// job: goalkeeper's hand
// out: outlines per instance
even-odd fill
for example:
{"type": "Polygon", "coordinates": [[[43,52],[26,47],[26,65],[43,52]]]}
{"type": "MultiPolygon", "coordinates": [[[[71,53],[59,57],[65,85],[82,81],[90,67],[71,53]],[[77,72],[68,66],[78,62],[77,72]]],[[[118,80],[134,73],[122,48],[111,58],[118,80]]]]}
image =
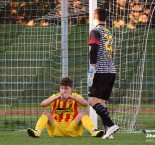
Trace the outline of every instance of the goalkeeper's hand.
{"type": "Polygon", "coordinates": [[[91,87],[93,83],[94,75],[96,73],[95,68],[94,66],[90,66],[88,72],[87,84],[90,88],[91,87]]]}

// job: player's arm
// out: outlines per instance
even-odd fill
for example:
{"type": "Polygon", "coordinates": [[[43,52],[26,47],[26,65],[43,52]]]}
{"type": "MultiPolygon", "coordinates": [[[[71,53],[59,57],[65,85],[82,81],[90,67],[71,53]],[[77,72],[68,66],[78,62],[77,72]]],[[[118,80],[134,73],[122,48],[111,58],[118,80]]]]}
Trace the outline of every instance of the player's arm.
{"type": "Polygon", "coordinates": [[[58,95],[53,95],[53,96],[46,99],[41,102],[41,106],[43,107],[47,107],[48,106],[56,100],[60,98],[60,94],[58,95]]]}
{"type": "Polygon", "coordinates": [[[96,67],[94,66],[96,66],[97,58],[97,54],[99,49],[99,45],[97,44],[92,44],[90,50],[90,66],[96,67]]]}
{"type": "Polygon", "coordinates": [[[81,96],[76,94],[71,94],[65,93],[64,96],[65,98],[70,99],[75,101],[80,105],[84,107],[88,106],[88,102],[81,96]]]}
{"type": "Polygon", "coordinates": [[[100,35],[97,31],[93,30],[90,32],[90,37],[88,43],[88,44],[90,47],[90,51],[89,56],[90,54],[89,58],[90,56],[90,65],[92,66],[96,66],[97,58],[97,54],[99,49],[99,45],[100,35]]]}
{"type": "Polygon", "coordinates": [[[76,101],[78,104],[84,107],[87,107],[88,106],[88,102],[83,98],[81,98],[70,95],[70,97],[69,98],[76,101]]]}
{"type": "Polygon", "coordinates": [[[96,73],[95,66],[96,68],[97,56],[99,49],[99,45],[100,35],[97,31],[93,30],[92,30],[90,34],[90,38],[89,39],[88,44],[90,47],[90,51],[89,55],[90,59],[90,63],[88,72],[88,76],[87,83],[89,87],[91,87],[93,83],[94,74],[96,73]]]}

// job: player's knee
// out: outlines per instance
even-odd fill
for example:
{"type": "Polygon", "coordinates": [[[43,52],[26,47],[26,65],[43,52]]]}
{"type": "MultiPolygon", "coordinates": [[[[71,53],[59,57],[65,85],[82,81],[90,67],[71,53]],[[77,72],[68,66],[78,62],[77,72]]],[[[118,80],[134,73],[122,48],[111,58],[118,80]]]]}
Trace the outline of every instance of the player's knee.
{"type": "Polygon", "coordinates": [[[91,107],[93,107],[95,104],[100,103],[101,99],[99,99],[95,97],[89,97],[88,102],[91,107]]]}
{"type": "Polygon", "coordinates": [[[48,119],[48,124],[51,125],[52,125],[54,121],[52,116],[50,112],[48,112],[44,111],[43,114],[44,115],[46,115],[48,119]]]}
{"type": "Polygon", "coordinates": [[[80,112],[79,112],[78,116],[81,120],[83,116],[88,115],[88,112],[86,111],[82,111],[80,112]]]}
{"type": "Polygon", "coordinates": [[[88,100],[89,105],[92,106],[94,105],[94,100],[90,97],[88,100]]]}
{"type": "Polygon", "coordinates": [[[106,101],[105,100],[101,100],[100,103],[100,104],[106,108],[106,101]]]}
{"type": "Polygon", "coordinates": [[[44,116],[45,114],[48,118],[52,116],[51,115],[49,112],[44,111],[43,114],[44,116]]]}

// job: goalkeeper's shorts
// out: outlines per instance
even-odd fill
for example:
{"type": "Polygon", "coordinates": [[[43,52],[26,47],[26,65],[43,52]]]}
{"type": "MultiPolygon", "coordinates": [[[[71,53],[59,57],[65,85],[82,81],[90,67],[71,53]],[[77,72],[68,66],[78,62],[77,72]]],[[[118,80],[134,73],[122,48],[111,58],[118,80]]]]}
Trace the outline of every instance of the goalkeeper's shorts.
{"type": "Polygon", "coordinates": [[[54,119],[54,124],[52,125],[47,125],[46,128],[48,132],[48,134],[52,137],[60,136],[75,137],[82,136],[83,131],[83,127],[81,124],[80,126],[76,125],[75,120],[74,120],[70,123],[64,123],[66,122],[60,123],[59,123],[55,120],[54,119]]]}
{"type": "Polygon", "coordinates": [[[93,84],[90,88],[89,86],[89,92],[88,96],[90,97],[94,97],[105,100],[109,100],[110,95],[113,87],[116,75],[115,73],[95,73],[94,77],[93,84]]]}

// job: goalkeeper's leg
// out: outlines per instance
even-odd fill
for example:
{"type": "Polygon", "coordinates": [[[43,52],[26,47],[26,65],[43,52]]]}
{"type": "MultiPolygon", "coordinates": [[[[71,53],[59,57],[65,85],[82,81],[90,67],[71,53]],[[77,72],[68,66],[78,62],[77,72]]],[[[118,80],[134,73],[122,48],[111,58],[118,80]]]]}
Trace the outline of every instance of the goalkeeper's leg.
{"type": "Polygon", "coordinates": [[[106,133],[103,137],[103,139],[107,139],[108,138],[115,132],[120,128],[116,125],[115,125],[110,116],[108,109],[106,105],[106,101],[108,101],[110,97],[110,96],[113,86],[115,79],[115,75],[117,74],[110,74],[106,73],[108,74],[96,74],[93,81],[95,81],[94,82],[91,88],[90,86],[89,93],[89,99],[88,101],[90,106],[94,107],[93,108],[100,117],[104,126],[105,127],[109,127],[106,132],[106,133]]]}

